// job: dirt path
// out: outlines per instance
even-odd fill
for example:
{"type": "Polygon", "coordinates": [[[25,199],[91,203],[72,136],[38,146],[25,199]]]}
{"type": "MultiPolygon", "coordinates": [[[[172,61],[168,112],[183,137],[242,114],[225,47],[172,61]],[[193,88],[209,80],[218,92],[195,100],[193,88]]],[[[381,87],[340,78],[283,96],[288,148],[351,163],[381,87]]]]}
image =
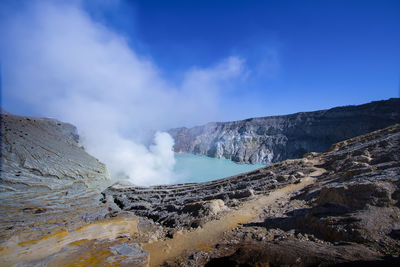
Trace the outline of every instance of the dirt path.
{"type": "Polygon", "coordinates": [[[238,210],[232,210],[219,219],[208,222],[202,227],[190,232],[175,234],[172,239],[162,240],[158,240],[151,243],[142,244],[142,248],[150,252],[150,266],[158,266],[166,261],[177,257],[184,254],[189,251],[196,250],[201,250],[206,251],[211,249],[221,238],[224,233],[242,224],[249,222],[263,212],[265,207],[275,202],[279,203],[283,203],[288,201],[291,193],[295,192],[313,183],[317,179],[313,178],[322,175],[325,171],[323,168],[315,168],[316,170],[308,176],[301,179],[301,183],[289,185],[271,192],[268,196],[260,196],[246,202],[238,210]]]}

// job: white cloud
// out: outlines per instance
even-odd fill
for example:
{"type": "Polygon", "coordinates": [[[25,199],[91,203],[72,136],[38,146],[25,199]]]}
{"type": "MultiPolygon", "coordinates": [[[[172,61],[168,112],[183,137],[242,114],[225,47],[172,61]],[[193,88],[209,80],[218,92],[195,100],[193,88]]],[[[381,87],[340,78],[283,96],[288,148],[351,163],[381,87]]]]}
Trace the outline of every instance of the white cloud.
{"type": "Polygon", "coordinates": [[[215,65],[205,69],[194,67],[186,72],[179,86],[173,86],[166,80],[161,78],[160,71],[152,61],[139,55],[129,47],[124,37],[94,21],[83,11],[75,1],[71,4],[66,3],[55,5],[49,2],[34,2],[23,11],[3,18],[1,22],[1,55],[3,67],[3,101],[7,102],[11,98],[15,98],[46,115],[76,124],[85,141],[85,146],[89,151],[107,164],[114,178],[121,174],[128,175],[133,183],[144,185],[173,182],[174,177],[173,170],[174,160],[172,151],[173,141],[168,134],[160,132],[155,135],[154,145],[148,147],[143,144],[144,137],[152,130],[201,123],[218,118],[219,112],[219,101],[221,93],[231,80],[246,77],[246,71],[243,58],[230,57],[215,65]]]}

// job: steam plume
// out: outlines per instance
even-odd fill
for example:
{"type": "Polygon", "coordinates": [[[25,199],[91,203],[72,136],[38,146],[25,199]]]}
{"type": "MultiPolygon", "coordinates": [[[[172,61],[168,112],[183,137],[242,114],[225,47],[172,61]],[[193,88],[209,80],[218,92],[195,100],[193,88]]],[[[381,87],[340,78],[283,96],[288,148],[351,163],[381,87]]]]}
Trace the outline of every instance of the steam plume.
{"type": "Polygon", "coordinates": [[[0,23],[1,35],[0,54],[3,62],[3,87],[2,98],[4,102],[22,103],[43,116],[51,116],[75,124],[78,128],[88,151],[107,164],[114,179],[126,175],[134,184],[145,185],[173,182],[174,155],[172,151],[173,140],[166,132],[157,132],[151,146],[144,145],[147,137],[155,129],[160,130],[183,125],[191,125],[215,119],[218,115],[218,101],[221,90],[228,81],[241,76],[245,73],[244,62],[240,57],[230,57],[208,68],[192,68],[186,71],[178,85],[174,85],[164,78],[154,62],[136,53],[127,43],[124,37],[92,19],[80,6],[78,2],[66,3],[55,5],[47,1],[33,1],[22,9],[7,16],[3,14],[0,23]]]}

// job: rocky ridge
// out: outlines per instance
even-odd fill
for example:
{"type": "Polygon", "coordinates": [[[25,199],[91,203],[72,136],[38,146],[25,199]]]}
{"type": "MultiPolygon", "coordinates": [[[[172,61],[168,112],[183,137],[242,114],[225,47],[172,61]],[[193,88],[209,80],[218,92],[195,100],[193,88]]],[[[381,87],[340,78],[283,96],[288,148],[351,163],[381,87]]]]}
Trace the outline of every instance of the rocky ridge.
{"type": "Polygon", "coordinates": [[[332,144],[398,123],[400,123],[400,98],[393,98],[385,101],[377,101],[357,106],[349,106],[311,112],[303,112],[289,115],[255,118],[240,121],[226,122],[217,122],[191,128],[179,128],[168,130],[175,141],[174,151],[183,152],[205,155],[210,157],[225,158],[241,163],[263,163],[267,164],[293,158],[299,158],[309,152],[322,152],[328,150],[332,144]]]}
{"type": "Polygon", "coordinates": [[[229,208],[236,207],[243,201],[261,194],[266,194],[275,189],[294,183],[298,183],[300,179],[314,170],[312,164],[305,160],[290,160],[280,164],[275,164],[273,170],[269,168],[264,168],[240,175],[203,183],[179,184],[162,186],[140,187],[121,186],[116,184],[103,191],[104,201],[112,201],[121,209],[125,211],[133,212],[135,215],[148,218],[164,226],[177,230],[187,228],[195,228],[200,226],[205,222],[215,217],[219,212],[229,210],[229,208]],[[299,169],[303,171],[296,171],[299,169]]]}
{"type": "Polygon", "coordinates": [[[133,216],[121,214],[116,217],[109,214],[112,208],[100,202],[101,191],[112,183],[105,165],[85,151],[79,142],[79,138],[75,126],[55,120],[16,116],[1,110],[1,127],[0,228],[0,266],[60,266],[72,263],[68,255],[73,255],[78,265],[92,264],[97,261],[85,257],[98,250],[96,258],[104,262],[118,264],[139,262],[144,265],[148,259],[148,254],[135,244],[126,247],[121,240],[113,240],[120,235],[129,236],[137,232],[138,218],[133,216]]]}
{"type": "MultiPolygon", "coordinates": [[[[97,203],[96,199],[102,184],[104,188],[110,180],[108,172],[104,164],[84,151],[79,141],[79,137],[74,126],[52,119],[42,119],[17,116],[11,114],[1,113],[1,176],[0,193],[2,214],[0,218],[1,239],[19,229],[24,229],[28,225],[34,225],[47,231],[49,226],[43,222],[53,219],[58,219],[63,213],[70,213],[75,206],[80,206],[81,216],[83,216],[86,205],[88,213],[95,212],[93,201],[97,203]]],[[[70,214],[74,216],[79,214],[70,214]]]]}

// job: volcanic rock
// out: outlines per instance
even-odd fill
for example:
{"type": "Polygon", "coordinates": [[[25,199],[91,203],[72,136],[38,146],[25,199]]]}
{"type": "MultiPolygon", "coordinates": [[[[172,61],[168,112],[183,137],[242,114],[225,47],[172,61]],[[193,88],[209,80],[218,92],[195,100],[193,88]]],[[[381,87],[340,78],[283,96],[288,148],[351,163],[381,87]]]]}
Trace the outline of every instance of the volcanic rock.
{"type": "Polygon", "coordinates": [[[362,105],[341,107],[311,112],[304,112],[282,116],[263,117],[231,122],[215,122],[191,128],[179,128],[168,130],[175,141],[174,151],[179,152],[186,152],[220,158],[226,158],[236,162],[245,163],[263,163],[267,164],[294,158],[299,158],[308,152],[324,152],[334,143],[374,131],[400,122],[400,98],[393,98],[385,101],[378,101],[362,105]]]}
{"type": "MultiPolygon", "coordinates": [[[[140,187],[126,184],[109,184],[108,172],[103,164],[85,152],[80,143],[74,126],[54,120],[23,117],[2,113],[1,204],[0,266],[61,266],[65,265],[90,266],[102,265],[123,266],[259,266],[358,265],[399,266],[400,249],[400,124],[332,144],[327,152],[306,154],[303,158],[291,159],[271,164],[257,170],[209,182],[140,187]]],[[[387,114],[386,122],[399,116],[390,106],[391,113],[384,108],[396,99],[355,107],[325,111],[313,118],[337,118],[336,114],[343,114],[342,119],[351,113],[368,115],[373,106],[377,114],[387,114]]],[[[318,137],[319,126],[314,129],[318,137]]],[[[300,113],[293,118],[303,118],[300,113]]],[[[362,132],[370,126],[362,126],[362,132]]]]}

